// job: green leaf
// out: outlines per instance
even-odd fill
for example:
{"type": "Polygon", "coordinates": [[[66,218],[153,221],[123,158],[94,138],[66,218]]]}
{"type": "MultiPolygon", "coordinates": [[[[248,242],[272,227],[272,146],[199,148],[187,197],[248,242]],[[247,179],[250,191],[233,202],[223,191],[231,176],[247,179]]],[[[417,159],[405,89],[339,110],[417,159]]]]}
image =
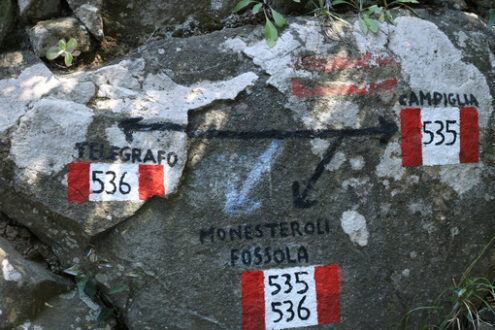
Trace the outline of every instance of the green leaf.
{"type": "Polygon", "coordinates": [[[379,18],[379,20],[382,24],[383,23],[385,19],[384,12],[382,12],[379,18]]]}
{"type": "Polygon", "coordinates": [[[76,284],[78,289],[79,295],[79,296],[83,296],[84,294],[84,290],[87,284],[89,279],[88,275],[84,274],[80,274],[82,275],[78,275],[75,280],[76,280],[76,284]]]}
{"type": "Polygon", "coordinates": [[[103,306],[96,320],[96,325],[99,326],[100,326],[100,324],[106,320],[113,314],[113,310],[105,306],[103,306]]]}
{"type": "Polygon", "coordinates": [[[420,3],[416,0],[397,0],[393,2],[402,3],[411,3],[418,4],[420,3]]]}
{"type": "Polygon", "coordinates": [[[75,57],[80,55],[82,53],[78,50],[77,50],[73,52],[72,51],[72,56],[75,57]]]}
{"type": "Polygon", "coordinates": [[[369,30],[373,32],[373,33],[377,33],[378,31],[378,23],[374,20],[369,17],[370,16],[364,15],[363,15],[366,23],[369,28],[369,30]]]}
{"type": "Polygon", "coordinates": [[[246,7],[251,3],[254,2],[251,0],[241,0],[234,8],[234,12],[238,12],[245,8],[246,7]]]}
{"type": "Polygon", "coordinates": [[[275,46],[278,37],[278,33],[276,28],[272,22],[266,16],[265,34],[265,38],[268,45],[271,48],[275,46]]]}
{"type": "Polygon", "coordinates": [[[64,56],[65,65],[68,67],[70,67],[72,64],[73,57],[71,53],[67,52],[65,52],[65,58],[64,56]]]}
{"type": "Polygon", "coordinates": [[[74,51],[77,45],[76,39],[72,38],[67,42],[67,51],[71,53],[74,51]]]}
{"type": "Polygon", "coordinates": [[[58,45],[59,49],[64,50],[66,50],[66,43],[64,39],[60,39],[62,40],[59,40],[58,45]]]}
{"type": "Polygon", "coordinates": [[[69,268],[64,270],[64,273],[71,275],[76,276],[79,274],[80,270],[78,265],[75,265],[69,268]]]}
{"type": "Polygon", "coordinates": [[[262,7],[263,4],[261,3],[257,3],[259,4],[254,5],[252,11],[253,15],[256,15],[262,7]]]}
{"type": "Polygon", "coordinates": [[[389,11],[386,11],[386,16],[388,20],[392,25],[396,26],[397,24],[394,20],[393,16],[392,15],[389,11]]]}
{"type": "MultiPolygon", "coordinates": [[[[46,53],[46,58],[49,60],[53,60],[55,59],[63,53],[64,51],[59,49],[58,46],[53,46],[48,49],[46,53]]],[[[67,273],[73,275],[78,275],[76,274],[75,274],[67,273]]]]}
{"type": "Polygon", "coordinates": [[[300,3],[300,0],[293,0],[294,2],[299,3],[300,3]]]}
{"type": "Polygon", "coordinates": [[[276,11],[274,9],[270,8],[272,13],[272,15],[276,25],[280,28],[281,28],[286,25],[286,21],[282,15],[276,11]]]}
{"type": "Polygon", "coordinates": [[[370,6],[368,9],[368,11],[372,13],[377,12],[381,12],[382,10],[382,8],[376,5],[372,5],[374,6],[370,6]]]}
{"type": "Polygon", "coordinates": [[[125,291],[129,291],[129,287],[127,286],[119,286],[117,287],[116,287],[109,291],[109,294],[113,294],[125,291]]]}
{"type": "Polygon", "coordinates": [[[489,12],[489,16],[488,27],[491,28],[492,28],[492,27],[495,23],[495,9],[490,9],[489,12]]]}
{"type": "Polygon", "coordinates": [[[97,289],[96,286],[95,282],[91,281],[88,281],[85,286],[84,291],[88,297],[93,298],[96,294],[97,289]]]}
{"type": "Polygon", "coordinates": [[[364,34],[367,34],[368,32],[368,27],[364,20],[360,17],[359,18],[359,24],[360,28],[364,34]]]}
{"type": "Polygon", "coordinates": [[[360,17],[359,18],[359,26],[361,30],[364,34],[367,34],[368,32],[368,27],[364,19],[360,17]]]}

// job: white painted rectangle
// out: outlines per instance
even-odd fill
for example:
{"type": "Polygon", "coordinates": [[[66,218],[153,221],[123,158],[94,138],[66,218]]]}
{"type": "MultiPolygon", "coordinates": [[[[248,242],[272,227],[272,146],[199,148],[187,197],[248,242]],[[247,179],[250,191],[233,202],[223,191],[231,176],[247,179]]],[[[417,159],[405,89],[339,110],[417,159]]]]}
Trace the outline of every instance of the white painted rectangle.
{"type": "Polygon", "coordinates": [[[460,110],[457,108],[425,108],[421,110],[422,138],[422,153],[423,165],[435,165],[456,164],[460,163],[459,157],[460,149],[460,110]]]}
{"type": "Polygon", "coordinates": [[[125,201],[132,200],[139,201],[139,164],[104,164],[92,163],[90,166],[89,181],[90,179],[90,190],[89,201],[125,201]]]}
{"type": "Polygon", "coordinates": [[[298,267],[283,269],[273,269],[264,271],[264,276],[265,318],[266,329],[280,329],[309,326],[318,324],[318,318],[316,288],[314,273],[314,266],[310,267],[298,267]]]}

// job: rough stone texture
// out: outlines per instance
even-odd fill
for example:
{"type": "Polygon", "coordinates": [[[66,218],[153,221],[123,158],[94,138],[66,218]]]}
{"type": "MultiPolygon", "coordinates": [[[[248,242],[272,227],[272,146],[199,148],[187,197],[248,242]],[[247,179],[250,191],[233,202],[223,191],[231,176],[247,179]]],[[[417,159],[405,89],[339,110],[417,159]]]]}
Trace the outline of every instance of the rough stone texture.
{"type": "Polygon", "coordinates": [[[2,272],[2,277],[0,281],[0,295],[3,297],[0,302],[0,327],[4,328],[16,326],[28,318],[32,318],[40,311],[47,300],[61,293],[69,290],[71,283],[65,279],[55,275],[36,263],[24,260],[18,252],[14,250],[8,241],[0,237],[0,261],[2,272]]]}
{"type": "MultiPolygon", "coordinates": [[[[263,26],[228,29],[203,36],[184,39],[167,38],[142,46],[126,58],[100,68],[56,76],[37,63],[0,81],[5,104],[19,102],[17,113],[3,109],[0,190],[2,209],[51,244],[64,265],[81,264],[91,240],[99,256],[113,266],[99,270],[96,278],[105,290],[124,284],[133,289],[108,296],[121,309],[128,328],[237,329],[241,327],[241,276],[242,272],[312,265],[339,265],[342,270],[341,325],[334,326],[344,329],[393,328],[407,310],[427,304],[461,274],[493,235],[495,157],[493,97],[495,90],[495,40],[477,16],[455,11],[420,12],[422,18],[399,15],[396,26],[381,24],[379,34],[362,35],[353,16],[348,25],[338,23],[330,29],[318,21],[291,20],[273,49],[265,45],[263,26]],[[473,94],[479,114],[480,138],[478,163],[434,166],[402,167],[400,120],[400,110],[418,104],[401,105],[403,95],[412,91],[473,94]],[[100,145],[174,151],[179,156],[176,166],[165,166],[166,198],[154,198],[148,201],[68,203],[67,196],[67,162],[112,162],[88,151],[91,142],[100,145]],[[289,251],[294,262],[251,258],[251,264],[242,258],[243,251],[289,251]],[[68,80],[88,87],[78,98],[61,90],[68,80]],[[341,135],[315,138],[300,132],[328,130],[341,135]],[[122,125],[138,115],[140,128],[122,125]],[[320,233],[302,230],[309,224],[319,227],[320,233]],[[294,222],[303,233],[286,232],[294,222]],[[295,258],[301,246],[307,253],[307,258],[295,258]],[[240,227],[242,239],[228,231],[240,227]],[[87,142],[80,155],[76,142],[87,142]],[[30,88],[43,80],[43,88],[30,88]],[[278,224],[271,235],[269,225],[278,224]],[[263,229],[262,238],[254,228],[263,229]]],[[[474,273],[484,275],[488,261],[483,259],[474,273]]],[[[418,314],[411,324],[418,329],[423,315],[418,314]]],[[[333,325],[323,325],[317,329],[331,329],[333,325]]]]}
{"type": "Polygon", "coordinates": [[[61,0],[18,0],[17,2],[21,17],[25,20],[33,22],[58,16],[60,12],[61,8],[61,0]]]}
{"type": "Polygon", "coordinates": [[[68,3],[70,7],[73,11],[75,16],[83,23],[91,34],[100,40],[103,38],[103,21],[101,15],[102,4],[102,0],[83,1],[79,0],[69,0],[68,3]]]}
{"type": "Polygon", "coordinates": [[[1,48],[3,39],[4,39],[11,29],[14,22],[15,17],[13,4],[11,0],[5,0],[0,3],[0,50],[1,48]]]}
{"type": "Polygon", "coordinates": [[[106,328],[103,325],[97,326],[97,318],[102,308],[93,302],[88,297],[80,298],[76,289],[67,293],[59,295],[47,300],[47,306],[38,314],[34,320],[26,321],[15,329],[22,330],[52,329],[55,325],[57,329],[111,329],[111,327],[106,328]]]}
{"type": "Polygon", "coordinates": [[[39,22],[29,30],[29,36],[34,52],[40,57],[44,57],[48,48],[57,45],[60,39],[64,39],[67,41],[71,38],[76,39],[77,43],[76,49],[83,53],[92,51],[94,46],[87,30],[76,18],[70,17],[54,19],[39,22]]]}

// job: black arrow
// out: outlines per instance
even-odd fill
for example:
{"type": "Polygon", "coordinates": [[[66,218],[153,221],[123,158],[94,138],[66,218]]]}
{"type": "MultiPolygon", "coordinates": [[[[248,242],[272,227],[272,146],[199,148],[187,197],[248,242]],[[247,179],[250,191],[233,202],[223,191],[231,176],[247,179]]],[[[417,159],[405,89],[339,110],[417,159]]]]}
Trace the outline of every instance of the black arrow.
{"type": "Polygon", "coordinates": [[[316,200],[308,200],[307,198],[308,194],[323,172],[326,165],[330,162],[334,155],[337,149],[342,142],[344,136],[338,136],[328,148],[324,156],[317,166],[306,187],[302,193],[300,193],[299,181],[294,181],[292,187],[293,199],[293,203],[296,208],[309,208],[317,204],[319,202],[316,200]]]}
{"type": "Polygon", "coordinates": [[[293,131],[281,130],[243,131],[213,130],[199,130],[187,128],[187,126],[173,123],[161,123],[141,124],[142,117],[131,118],[122,120],[118,126],[123,130],[128,142],[132,142],[134,132],[160,131],[173,131],[186,133],[188,137],[193,138],[210,139],[214,138],[250,140],[255,139],[280,139],[278,140],[297,138],[336,138],[327,150],[323,158],[318,164],[302,193],[300,193],[299,181],[294,181],[292,186],[293,198],[293,203],[296,208],[309,208],[317,204],[319,201],[307,199],[309,193],[322,174],[326,165],[331,161],[337,149],[341,144],[344,137],[357,137],[364,136],[381,135],[380,142],[385,144],[397,132],[398,128],[396,124],[392,121],[388,122],[381,115],[379,118],[379,126],[359,129],[342,129],[338,130],[334,129],[298,130],[293,131]]]}
{"type": "Polygon", "coordinates": [[[387,122],[383,117],[379,117],[379,126],[359,129],[330,129],[298,130],[293,131],[283,130],[279,130],[241,131],[217,130],[201,130],[191,129],[184,125],[164,122],[164,123],[141,124],[142,117],[123,119],[118,126],[123,130],[128,142],[132,142],[134,132],[161,131],[173,131],[186,133],[189,138],[210,139],[214,138],[225,139],[239,139],[243,140],[260,139],[280,139],[278,140],[297,138],[318,138],[323,139],[335,137],[354,137],[376,135],[381,135],[381,142],[386,143],[390,138],[398,129],[395,123],[391,121],[387,122]]]}

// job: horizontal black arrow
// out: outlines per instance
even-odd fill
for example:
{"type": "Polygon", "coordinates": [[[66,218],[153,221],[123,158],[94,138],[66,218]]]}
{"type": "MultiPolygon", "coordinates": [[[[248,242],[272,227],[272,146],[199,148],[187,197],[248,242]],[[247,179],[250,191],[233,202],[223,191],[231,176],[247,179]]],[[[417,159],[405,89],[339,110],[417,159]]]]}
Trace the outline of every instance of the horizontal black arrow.
{"type": "Polygon", "coordinates": [[[292,131],[286,130],[274,130],[274,129],[254,131],[205,130],[199,130],[188,128],[187,126],[173,123],[158,123],[144,124],[140,123],[142,117],[123,119],[118,126],[123,130],[128,142],[132,142],[134,132],[160,131],[166,131],[185,132],[189,138],[212,139],[212,138],[227,139],[239,139],[243,140],[262,139],[279,139],[277,140],[300,138],[318,138],[323,139],[332,138],[336,138],[327,149],[324,156],[315,169],[304,190],[300,192],[299,181],[294,181],[292,186],[293,198],[293,203],[296,208],[310,208],[319,202],[315,200],[308,200],[308,195],[322,174],[326,165],[331,161],[337,149],[341,144],[344,137],[357,137],[364,136],[381,135],[380,142],[385,143],[397,132],[398,128],[396,124],[392,121],[388,122],[383,117],[379,117],[379,126],[359,129],[330,129],[296,130],[292,131]]]}
{"type": "Polygon", "coordinates": [[[144,124],[140,123],[142,117],[123,119],[118,126],[123,130],[128,142],[132,142],[134,132],[161,131],[173,131],[186,133],[189,138],[208,139],[216,138],[223,139],[239,139],[243,140],[262,139],[277,139],[281,140],[285,139],[302,138],[318,138],[323,139],[341,136],[344,137],[353,137],[377,135],[381,135],[381,142],[386,143],[389,139],[398,129],[394,122],[387,122],[383,117],[379,117],[379,126],[359,129],[325,129],[303,130],[293,130],[295,131],[268,129],[270,130],[247,131],[211,130],[199,130],[188,128],[187,126],[173,123],[158,123],[144,124]]]}

